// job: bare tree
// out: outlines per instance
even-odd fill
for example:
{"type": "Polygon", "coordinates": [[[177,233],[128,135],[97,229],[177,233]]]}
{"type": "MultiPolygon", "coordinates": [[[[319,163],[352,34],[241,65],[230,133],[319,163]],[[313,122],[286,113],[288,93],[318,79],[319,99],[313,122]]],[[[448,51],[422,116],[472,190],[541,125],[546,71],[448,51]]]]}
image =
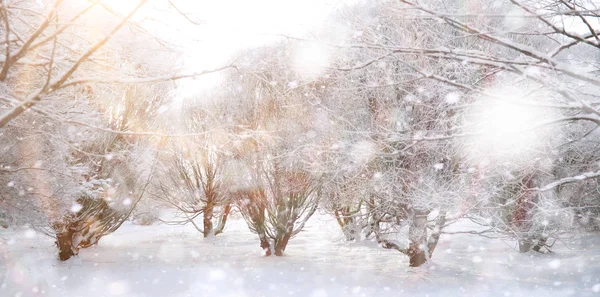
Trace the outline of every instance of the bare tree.
{"type": "Polygon", "coordinates": [[[267,159],[265,160],[255,160],[249,167],[248,173],[252,184],[235,192],[238,199],[238,206],[251,231],[258,234],[261,244],[266,256],[270,256],[272,252],[277,256],[282,256],[290,239],[302,230],[306,222],[317,210],[319,195],[317,186],[319,183],[312,178],[309,173],[298,170],[289,165],[280,164],[277,160],[267,159]]]}
{"type": "Polygon", "coordinates": [[[221,152],[212,150],[205,146],[189,147],[184,151],[175,151],[171,154],[170,161],[164,164],[168,167],[162,176],[165,180],[157,180],[158,193],[154,195],[156,199],[176,209],[184,215],[184,220],[173,222],[179,224],[191,222],[206,237],[217,235],[223,232],[232,207],[232,200],[224,187],[228,185],[224,173],[224,156],[221,152]],[[194,220],[200,214],[203,218],[202,230],[197,226],[194,220]]]}
{"type": "Polygon", "coordinates": [[[282,256],[290,239],[301,231],[305,223],[315,212],[318,206],[321,184],[320,173],[313,171],[313,160],[317,158],[314,143],[320,136],[310,137],[310,131],[315,131],[316,126],[312,119],[315,110],[304,98],[304,92],[315,87],[299,81],[295,73],[288,70],[290,63],[285,44],[278,44],[272,47],[256,51],[240,60],[237,73],[227,78],[225,92],[220,106],[229,106],[225,119],[233,127],[229,130],[231,153],[228,163],[228,175],[232,176],[230,193],[236,197],[237,204],[251,231],[257,233],[266,255],[282,256]]]}

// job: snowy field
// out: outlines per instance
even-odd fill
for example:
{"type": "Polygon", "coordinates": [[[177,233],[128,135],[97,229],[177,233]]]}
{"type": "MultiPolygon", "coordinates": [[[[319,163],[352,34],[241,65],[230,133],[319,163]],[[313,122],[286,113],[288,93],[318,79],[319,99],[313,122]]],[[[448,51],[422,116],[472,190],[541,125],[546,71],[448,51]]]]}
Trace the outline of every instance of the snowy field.
{"type": "Polygon", "coordinates": [[[306,296],[310,297],[345,296],[600,296],[600,238],[596,235],[581,235],[566,244],[555,244],[555,254],[518,253],[513,248],[514,243],[491,240],[472,235],[446,235],[442,237],[431,264],[418,268],[408,268],[408,258],[396,251],[380,249],[374,242],[347,243],[342,241],[334,221],[323,215],[313,217],[305,230],[290,242],[284,257],[262,257],[257,238],[249,232],[241,219],[232,219],[224,234],[206,240],[191,226],[147,226],[125,225],[115,233],[102,239],[98,246],[82,250],[78,257],[63,263],[57,262],[52,239],[30,231],[0,230],[0,296],[50,296],[54,297],[139,296],[306,296]]]}

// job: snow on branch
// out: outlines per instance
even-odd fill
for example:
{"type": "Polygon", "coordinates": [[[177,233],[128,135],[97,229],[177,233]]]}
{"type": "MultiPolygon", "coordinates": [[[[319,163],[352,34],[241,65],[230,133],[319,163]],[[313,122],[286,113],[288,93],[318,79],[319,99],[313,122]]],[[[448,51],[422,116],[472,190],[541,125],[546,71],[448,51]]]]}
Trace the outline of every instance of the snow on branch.
{"type": "MultiPolygon", "coordinates": [[[[38,103],[42,98],[42,94],[59,89],[88,58],[108,42],[133,16],[148,0],[143,0],[138,3],[138,5],[125,17],[107,34],[77,59],[73,65],[56,80],[50,84],[48,84],[29,95],[27,99],[23,101],[6,112],[0,117],[0,128],[3,127],[13,119],[17,117],[32,106],[38,103]]],[[[0,81],[4,81],[8,72],[8,66],[16,61],[15,57],[19,57],[21,54],[17,53],[17,55],[11,58],[7,58],[2,70],[0,73],[0,81]]],[[[19,52],[26,51],[31,44],[42,32],[38,30],[30,39],[28,42],[27,47],[23,46],[19,52]]],[[[50,22],[50,17],[48,17],[45,22],[50,22]]],[[[59,4],[61,1],[57,1],[59,4]]],[[[55,7],[53,11],[57,8],[55,7]]]]}
{"type": "Polygon", "coordinates": [[[572,183],[579,182],[581,181],[590,179],[600,177],[600,170],[593,172],[587,172],[576,176],[563,178],[548,184],[546,186],[539,188],[534,188],[530,190],[541,191],[547,191],[562,185],[572,183]]]}
{"type": "MultiPolygon", "coordinates": [[[[554,69],[571,77],[587,82],[596,86],[600,86],[600,82],[597,78],[573,71],[567,66],[544,53],[540,52],[535,49],[525,45],[514,42],[506,38],[497,36],[487,33],[459,20],[441,15],[437,12],[407,0],[402,0],[400,1],[415,8],[438,18],[458,30],[479,36],[480,38],[497,44],[525,55],[552,66],[554,69]]],[[[575,37],[566,34],[564,30],[556,32],[567,35],[566,36],[576,39],[575,37]]],[[[578,38],[583,42],[586,40],[582,38],[578,38]]]]}

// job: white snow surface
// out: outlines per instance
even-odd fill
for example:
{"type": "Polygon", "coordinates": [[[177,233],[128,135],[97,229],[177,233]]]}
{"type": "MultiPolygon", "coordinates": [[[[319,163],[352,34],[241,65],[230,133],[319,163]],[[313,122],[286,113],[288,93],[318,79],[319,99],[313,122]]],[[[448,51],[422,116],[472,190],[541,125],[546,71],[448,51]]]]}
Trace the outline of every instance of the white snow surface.
{"type": "Polygon", "coordinates": [[[409,268],[407,257],[395,251],[382,249],[372,241],[344,242],[335,221],[324,215],[315,215],[309,222],[305,230],[291,240],[284,257],[262,257],[257,237],[249,232],[244,222],[238,218],[232,218],[224,233],[214,238],[203,239],[201,234],[191,226],[171,226],[165,225],[143,226],[125,224],[115,233],[102,239],[97,246],[82,250],[78,257],[65,262],[57,261],[52,238],[39,234],[31,236],[31,230],[0,229],[0,297],[22,296],[82,297],[115,296],[141,297],[146,296],[174,297],[185,296],[306,296],[310,297],[363,296],[598,296],[600,292],[600,236],[596,234],[584,234],[576,236],[563,244],[557,243],[552,254],[520,253],[514,249],[514,243],[463,234],[443,235],[430,263],[420,268],[409,268]]]}

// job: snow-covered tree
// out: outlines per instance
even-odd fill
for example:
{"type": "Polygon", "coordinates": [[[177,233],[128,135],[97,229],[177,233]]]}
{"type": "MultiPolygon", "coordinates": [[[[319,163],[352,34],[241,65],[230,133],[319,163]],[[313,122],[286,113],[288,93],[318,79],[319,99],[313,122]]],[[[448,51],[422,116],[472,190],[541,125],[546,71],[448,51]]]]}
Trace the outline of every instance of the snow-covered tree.
{"type": "MultiPolygon", "coordinates": [[[[197,142],[188,142],[187,147],[179,143],[177,147],[168,153],[168,161],[164,163],[166,169],[157,178],[155,199],[175,209],[183,215],[184,219],[173,222],[178,224],[191,223],[206,237],[217,235],[223,232],[232,207],[233,200],[230,196],[226,187],[230,185],[226,179],[225,172],[225,155],[220,151],[208,145],[189,145],[197,142]],[[193,219],[202,214],[202,230],[197,226],[193,219]]],[[[208,144],[210,137],[203,137],[200,142],[208,144]]]]}
{"type": "MultiPolygon", "coordinates": [[[[0,207],[5,224],[16,225],[26,224],[57,238],[63,260],[77,253],[78,249],[95,244],[100,237],[117,229],[128,216],[142,197],[151,175],[155,151],[153,143],[160,133],[155,119],[161,108],[170,98],[170,92],[174,87],[172,80],[201,75],[202,73],[183,74],[171,58],[176,53],[163,41],[150,34],[146,27],[136,21],[135,16],[143,10],[148,1],[137,1],[123,12],[116,12],[107,1],[6,1],[1,4],[2,24],[0,31],[3,37],[0,77],[0,136],[3,154],[0,158],[0,207]]],[[[183,18],[178,10],[173,12],[183,18]]]]}
{"type": "MultiPolygon", "coordinates": [[[[598,123],[597,96],[598,81],[594,74],[597,68],[597,59],[582,58],[597,56],[597,29],[592,25],[596,7],[589,1],[498,1],[466,7],[450,1],[407,1],[392,4],[384,3],[397,19],[412,22],[409,28],[382,25],[379,41],[361,40],[354,48],[367,48],[380,53],[345,69],[353,70],[385,61],[388,56],[395,56],[400,64],[412,70],[413,78],[424,84],[437,83],[436,89],[452,87],[443,98],[459,104],[466,119],[460,123],[437,131],[434,137],[420,137],[421,132],[412,135],[423,141],[446,141],[450,139],[464,139],[464,149],[460,165],[467,168],[472,184],[481,186],[470,198],[468,204],[487,214],[476,219],[479,223],[491,225],[494,232],[501,232],[519,240],[523,251],[545,247],[548,235],[556,235],[570,227],[570,213],[590,209],[594,195],[586,195],[585,203],[569,190],[577,191],[571,183],[587,184],[598,176],[593,162],[594,154],[581,143],[590,141],[597,136],[592,131],[598,123]],[[394,28],[403,28],[400,35],[393,36],[394,28]],[[573,158],[573,153],[584,153],[585,157],[573,158]]],[[[405,86],[407,82],[394,79],[393,83],[405,86]]],[[[382,12],[377,12],[376,22],[380,22],[382,12]]],[[[365,30],[360,36],[368,36],[365,30]]]]}
{"type": "Polygon", "coordinates": [[[313,113],[314,109],[305,99],[305,92],[312,87],[299,81],[296,72],[290,71],[289,48],[281,44],[253,53],[240,62],[239,73],[229,78],[225,83],[231,86],[226,93],[223,105],[236,104],[236,109],[229,109],[228,116],[236,128],[231,130],[233,137],[228,173],[232,178],[231,194],[236,197],[238,206],[251,231],[257,233],[266,255],[282,255],[290,239],[302,230],[305,223],[315,212],[318,206],[320,186],[320,174],[311,170],[317,153],[314,149],[314,143],[318,141],[319,136],[314,131],[313,113]]]}

